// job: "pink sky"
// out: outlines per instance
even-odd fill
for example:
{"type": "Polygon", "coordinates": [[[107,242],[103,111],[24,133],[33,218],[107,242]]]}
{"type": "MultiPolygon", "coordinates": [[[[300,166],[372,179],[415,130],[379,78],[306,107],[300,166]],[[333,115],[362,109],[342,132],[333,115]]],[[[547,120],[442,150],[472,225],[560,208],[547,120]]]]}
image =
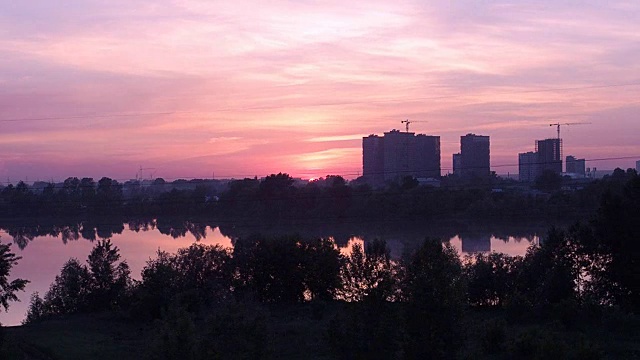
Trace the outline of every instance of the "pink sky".
{"type": "Polygon", "coordinates": [[[498,173],[515,172],[518,152],[533,151],[534,140],[556,136],[550,122],[588,122],[592,124],[563,128],[565,154],[586,158],[633,157],[621,160],[587,163],[598,168],[631,167],[640,159],[640,4],[634,1],[539,1],[535,3],[492,1],[255,1],[216,2],[205,0],[79,0],[63,2],[45,1],[4,1],[0,9],[0,179],[58,180],[71,176],[133,178],[139,165],[156,169],[154,175],[168,179],[190,177],[243,177],[283,171],[304,178],[339,173],[353,179],[361,169],[361,136],[402,127],[401,119],[415,120],[411,130],[441,136],[443,175],[451,165],[451,154],[459,150],[459,137],[469,132],[491,136],[492,165],[498,173]]]}

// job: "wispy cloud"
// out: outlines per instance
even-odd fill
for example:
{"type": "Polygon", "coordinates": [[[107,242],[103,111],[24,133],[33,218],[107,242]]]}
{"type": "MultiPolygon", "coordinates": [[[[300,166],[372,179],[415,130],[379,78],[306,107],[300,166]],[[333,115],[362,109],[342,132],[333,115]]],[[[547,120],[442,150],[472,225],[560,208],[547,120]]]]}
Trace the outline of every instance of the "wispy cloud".
{"type": "Polygon", "coordinates": [[[367,136],[366,135],[360,134],[351,134],[349,135],[341,135],[327,136],[315,137],[307,139],[306,141],[311,142],[330,142],[343,141],[358,140],[362,140],[363,136],[367,136]]]}
{"type": "MultiPolygon", "coordinates": [[[[292,160],[315,167],[357,168],[361,165],[359,151],[345,149],[365,135],[399,127],[399,119],[429,120],[417,130],[443,136],[443,166],[448,165],[460,132],[475,131],[492,134],[492,159],[508,159],[514,150],[549,131],[536,123],[580,114],[579,119],[608,118],[607,131],[593,130],[603,141],[598,148],[610,146],[622,155],[631,155],[636,145],[625,134],[640,132],[640,123],[626,111],[613,111],[637,102],[638,86],[599,88],[591,86],[640,82],[640,5],[633,1],[579,2],[538,1],[530,3],[507,1],[424,2],[419,0],[351,2],[331,0],[322,3],[291,0],[215,2],[204,0],[69,1],[65,7],[52,0],[9,2],[0,13],[0,118],[24,118],[107,113],[141,113],[129,118],[5,122],[0,140],[0,154],[21,154],[20,162],[51,155],[69,167],[86,166],[86,159],[103,159],[103,168],[122,169],[123,156],[118,149],[128,149],[133,158],[166,161],[188,160],[183,169],[215,167],[230,173],[298,169],[292,160]],[[166,116],[142,116],[143,112],[177,112],[166,116]],[[566,91],[535,91],[554,88],[566,91]]],[[[38,166],[14,166],[5,159],[5,169],[19,169],[19,176],[36,173],[38,166]]],[[[582,158],[596,153],[595,149],[582,146],[582,158]]]]}

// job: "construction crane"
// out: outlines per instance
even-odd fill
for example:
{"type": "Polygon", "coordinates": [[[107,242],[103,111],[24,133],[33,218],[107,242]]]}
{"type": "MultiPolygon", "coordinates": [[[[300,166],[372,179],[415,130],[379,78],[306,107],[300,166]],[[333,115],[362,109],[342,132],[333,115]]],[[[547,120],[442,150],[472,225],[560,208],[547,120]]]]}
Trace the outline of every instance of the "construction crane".
{"type": "Polygon", "coordinates": [[[418,122],[428,122],[426,121],[411,121],[407,119],[405,120],[403,120],[400,122],[405,124],[406,131],[408,134],[409,130],[409,126],[411,123],[418,122]]]}
{"type": "Polygon", "coordinates": [[[592,124],[588,122],[574,122],[572,123],[553,123],[548,125],[551,126],[556,126],[557,128],[557,138],[560,139],[560,127],[563,125],[575,125],[592,124]]]}

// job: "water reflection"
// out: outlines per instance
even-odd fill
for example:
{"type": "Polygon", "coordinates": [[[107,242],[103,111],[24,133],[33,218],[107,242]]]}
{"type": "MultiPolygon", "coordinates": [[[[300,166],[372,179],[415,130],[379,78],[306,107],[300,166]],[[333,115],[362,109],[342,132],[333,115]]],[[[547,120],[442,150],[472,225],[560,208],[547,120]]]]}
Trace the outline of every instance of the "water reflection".
{"type": "Polygon", "coordinates": [[[292,224],[284,225],[256,224],[251,226],[232,223],[218,223],[211,221],[192,220],[169,218],[148,218],[122,219],[104,218],[98,219],[69,220],[65,222],[57,221],[34,221],[12,223],[0,223],[0,228],[22,251],[38,237],[50,237],[59,239],[65,244],[83,239],[91,241],[113,238],[117,235],[142,233],[149,232],[164,235],[176,239],[188,237],[198,241],[205,239],[215,229],[233,245],[234,240],[256,234],[267,236],[280,236],[294,233],[306,238],[332,238],[340,248],[348,247],[354,238],[364,241],[376,239],[384,239],[394,254],[399,256],[404,250],[422,242],[426,238],[434,238],[452,242],[461,253],[471,253],[495,251],[506,252],[513,255],[523,254],[531,243],[537,243],[539,234],[546,230],[534,227],[507,227],[499,223],[489,228],[485,227],[475,228],[469,224],[437,226],[422,224],[404,224],[398,223],[395,227],[376,224],[307,224],[303,227],[292,224]],[[524,242],[522,246],[517,246],[520,242],[524,242]]]}
{"type": "Polygon", "coordinates": [[[72,256],[84,262],[96,239],[110,238],[114,244],[120,248],[122,257],[128,262],[134,278],[138,278],[147,260],[154,256],[158,249],[174,252],[197,241],[207,244],[219,244],[225,247],[232,247],[236,239],[258,233],[269,236],[297,233],[306,238],[329,237],[333,238],[343,254],[348,255],[353,244],[357,243],[364,244],[368,241],[378,238],[386,241],[394,258],[400,258],[404,252],[416,247],[427,237],[449,241],[462,255],[474,252],[501,252],[511,255],[524,255],[530,244],[539,242],[538,235],[544,230],[528,227],[503,227],[472,229],[466,224],[458,228],[454,225],[440,227],[422,224],[395,224],[398,226],[382,226],[378,224],[319,224],[307,227],[263,225],[250,227],[226,223],[220,224],[192,220],[159,218],[155,219],[138,219],[123,221],[116,219],[91,219],[64,222],[40,221],[6,224],[0,223],[0,242],[14,241],[14,249],[22,258],[12,273],[12,277],[19,277],[31,281],[20,297],[21,302],[11,304],[9,312],[0,314],[0,322],[6,325],[18,325],[23,318],[28,306],[30,294],[34,292],[45,293],[64,263],[72,256]]]}
{"type": "Polygon", "coordinates": [[[471,236],[457,235],[448,240],[458,251],[462,256],[470,254],[494,252],[503,253],[513,256],[524,256],[527,250],[530,246],[539,244],[539,235],[533,235],[520,237],[508,236],[503,238],[492,235],[476,236],[471,236]]]}
{"type": "Polygon", "coordinates": [[[207,228],[216,228],[216,225],[205,222],[176,219],[129,219],[125,220],[109,218],[102,219],[74,220],[28,220],[6,223],[0,223],[0,230],[7,234],[20,249],[25,249],[36,237],[50,237],[59,238],[63,244],[81,239],[92,241],[111,238],[126,231],[135,232],[143,232],[157,230],[160,234],[169,236],[175,239],[192,235],[197,242],[207,237],[207,228]]]}

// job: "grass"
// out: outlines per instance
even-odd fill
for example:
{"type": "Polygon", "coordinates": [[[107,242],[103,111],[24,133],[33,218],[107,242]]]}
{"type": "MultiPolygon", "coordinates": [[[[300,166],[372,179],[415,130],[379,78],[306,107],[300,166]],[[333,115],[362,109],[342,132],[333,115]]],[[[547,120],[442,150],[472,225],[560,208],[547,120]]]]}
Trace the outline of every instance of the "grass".
{"type": "Polygon", "coordinates": [[[148,340],[149,333],[149,326],[141,323],[132,322],[112,314],[93,314],[91,315],[75,315],[24,326],[6,328],[8,359],[67,359],[72,360],[79,359],[117,359],[121,360],[138,359],[144,357],[145,344],[148,340]]]}
{"type": "MultiPolygon", "coordinates": [[[[511,358],[540,359],[553,355],[556,359],[571,358],[598,359],[640,359],[640,317],[612,312],[601,316],[598,320],[587,319],[568,327],[556,320],[530,320],[526,322],[511,323],[506,320],[504,311],[470,309],[465,315],[464,333],[461,337],[463,344],[458,359],[507,359],[511,358]]],[[[150,344],[155,333],[153,323],[136,321],[114,314],[73,315],[23,326],[5,328],[6,342],[0,359],[52,359],[112,359],[123,360],[148,358],[150,344]]],[[[301,304],[289,306],[264,306],[262,311],[266,318],[268,346],[271,357],[279,359],[335,359],[327,342],[327,330],[330,322],[337,313],[346,309],[346,304],[335,302],[317,304],[301,304]]]]}

